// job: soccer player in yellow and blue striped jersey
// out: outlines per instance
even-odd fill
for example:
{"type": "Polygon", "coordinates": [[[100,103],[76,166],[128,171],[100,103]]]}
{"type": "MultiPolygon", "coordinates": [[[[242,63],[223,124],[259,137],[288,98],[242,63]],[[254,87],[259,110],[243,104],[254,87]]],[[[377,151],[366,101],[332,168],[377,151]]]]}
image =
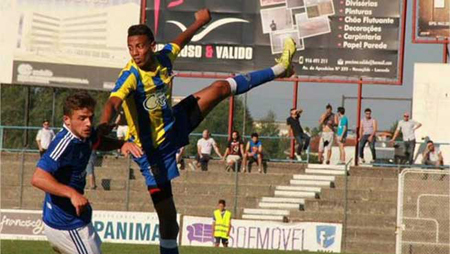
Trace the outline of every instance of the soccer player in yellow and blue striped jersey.
{"type": "Polygon", "coordinates": [[[195,12],[195,22],[191,25],[172,42],[164,46],[162,50],[155,52],[155,43],[152,31],[145,25],[136,25],[129,28],[128,33],[128,48],[132,59],[121,72],[108,101],[105,105],[99,129],[105,135],[111,128],[110,123],[115,113],[123,106],[129,127],[129,140],[140,146],[144,152],[143,157],[133,159],[140,165],[141,172],[144,176],[160,222],[160,254],[177,254],[178,250],[176,241],[179,228],[176,219],[176,211],[172,193],[171,180],[179,175],[176,163],[176,151],[189,143],[189,135],[215,106],[227,97],[244,93],[260,85],[273,80],[278,77],[292,76],[292,58],[296,50],[295,42],[291,39],[286,39],[284,52],[275,66],[224,80],[216,81],[208,87],[189,96],[172,108],[170,104],[170,97],[169,84],[172,78],[173,64],[179,52],[191,39],[200,28],[211,20],[209,10],[203,9],[195,12]]]}

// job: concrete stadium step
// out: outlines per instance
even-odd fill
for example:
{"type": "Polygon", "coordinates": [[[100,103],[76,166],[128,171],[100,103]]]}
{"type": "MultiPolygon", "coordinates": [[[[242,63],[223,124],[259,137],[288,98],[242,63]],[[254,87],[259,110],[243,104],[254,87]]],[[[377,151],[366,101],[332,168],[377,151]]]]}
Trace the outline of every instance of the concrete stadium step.
{"type": "Polygon", "coordinates": [[[276,190],[274,194],[277,197],[288,197],[307,198],[317,198],[318,196],[318,194],[314,192],[298,191],[286,191],[276,190]]]}
{"type": "MultiPolygon", "coordinates": [[[[348,203],[347,207],[348,209],[348,213],[357,214],[375,214],[393,216],[397,215],[397,204],[394,202],[389,203],[387,202],[363,201],[352,201],[348,203]]],[[[344,212],[344,201],[336,201],[313,199],[311,200],[305,200],[305,211],[317,211],[330,210],[338,212],[344,212]]]]}
{"type": "Polygon", "coordinates": [[[307,167],[307,169],[316,169],[333,170],[337,170],[344,171],[345,169],[345,165],[334,165],[316,164],[308,164],[307,167]]]}
{"type": "Polygon", "coordinates": [[[311,169],[307,168],[306,170],[305,168],[305,173],[308,174],[314,174],[331,175],[345,175],[345,171],[339,170],[335,170],[317,169],[311,169]]]}
{"type": "Polygon", "coordinates": [[[273,197],[262,197],[261,202],[281,203],[288,203],[303,204],[305,203],[305,199],[299,198],[291,198],[273,197]]]}
{"type": "MultiPolygon", "coordinates": [[[[360,190],[369,189],[374,191],[378,191],[382,190],[387,191],[397,191],[398,187],[398,179],[394,178],[387,178],[367,177],[363,177],[355,176],[351,175],[348,179],[348,188],[352,190],[360,190]]],[[[345,181],[344,177],[338,177],[334,183],[336,189],[343,189],[345,186],[345,181]]]]}
{"type": "MultiPolygon", "coordinates": [[[[302,204],[288,203],[279,203],[265,202],[261,202],[257,205],[261,208],[279,208],[290,209],[294,209],[301,210],[302,208],[302,204]]],[[[245,205],[248,206],[248,204],[245,205]]]]}
{"type": "Polygon", "coordinates": [[[336,177],[335,176],[317,175],[307,175],[297,174],[293,176],[293,179],[298,180],[314,180],[331,181],[335,181],[336,177]]]}
{"type": "Polygon", "coordinates": [[[257,220],[277,221],[282,221],[284,220],[284,216],[268,215],[258,215],[248,214],[244,214],[242,217],[242,219],[257,220]]]}
{"type": "Polygon", "coordinates": [[[320,193],[321,192],[321,188],[319,187],[301,186],[276,186],[275,190],[290,191],[302,191],[313,192],[320,193]]]}
{"type": "MultiPolygon", "coordinates": [[[[395,191],[374,190],[370,189],[361,189],[355,190],[350,188],[347,192],[347,199],[350,201],[356,200],[357,201],[363,201],[376,200],[382,202],[397,202],[397,192],[395,191]]],[[[333,189],[323,188],[320,194],[321,200],[344,200],[345,194],[345,189],[333,189]]]]}
{"type": "Polygon", "coordinates": [[[247,208],[243,210],[244,214],[264,215],[274,215],[287,216],[290,214],[289,210],[271,209],[251,209],[247,208]]]}
{"type": "MultiPolygon", "coordinates": [[[[347,241],[346,246],[346,252],[351,253],[395,253],[395,242],[372,241],[364,241],[358,240],[356,241],[347,241]]],[[[425,252],[413,252],[416,253],[427,253],[425,252]]]]}
{"type": "MultiPolygon", "coordinates": [[[[348,226],[355,227],[380,228],[391,229],[396,227],[396,216],[373,214],[363,214],[349,213],[347,216],[347,220],[348,226]]],[[[290,210],[290,215],[289,217],[291,221],[306,222],[317,222],[342,223],[344,218],[344,215],[342,211],[331,212],[329,211],[300,211],[290,210]]]]}
{"type": "Polygon", "coordinates": [[[377,239],[377,241],[388,242],[394,242],[395,244],[396,239],[395,228],[382,228],[358,227],[354,227],[351,226],[347,227],[347,240],[350,241],[354,241],[364,239],[377,239]]]}
{"type": "Polygon", "coordinates": [[[331,181],[313,180],[291,180],[289,181],[290,185],[305,186],[310,186],[327,187],[332,187],[334,186],[331,181]]]}
{"type": "Polygon", "coordinates": [[[398,174],[400,173],[398,169],[394,167],[390,168],[376,167],[371,168],[365,167],[351,167],[350,174],[352,176],[370,177],[383,178],[398,178],[398,174]]]}

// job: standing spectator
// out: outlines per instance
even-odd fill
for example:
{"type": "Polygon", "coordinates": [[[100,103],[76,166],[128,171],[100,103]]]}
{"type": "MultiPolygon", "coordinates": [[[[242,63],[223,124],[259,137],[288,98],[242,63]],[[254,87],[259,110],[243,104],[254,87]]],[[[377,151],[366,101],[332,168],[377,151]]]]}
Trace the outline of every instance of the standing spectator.
{"type": "Polygon", "coordinates": [[[223,247],[228,247],[228,242],[231,226],[231,217],[232,215],[230,211],[226,210],[226,204],[225,200],[221,199],[218,203],[218,208],[214,212],[212,228],[215,240],[214,247],[219,247],[220,246],[220,242],[222,242],[223,247]]]}
{"type": "Polygon", "coordinates": [[[251,136],[251,140],[247,143],[245,151],[243,158],[243,170],[244,174],[247,170],[246,171],[247,161],[250,163],[256,162],[258,166],[258,172],[262,174],[262,168],[263,153],[263,149],[261,141],[259,139],[259,135],[256,133],[252,133],[251,136]]]}
{"type": "Polygon", "coordinates": [[[330,161],[332,153],[332,147],[334,140],[334,128],[337,122],[337,117],[332,111],[332,107],[329,103],[326,106],[326,112],[321,115],[319,122],[322,126],[322,130],[321,137],[319,143],[319,153],[318,155],[319,159],[319,163],[322,164],[324,160],[324,155],[323,157],[324,152],[327,152],[326,164],[330,164],[330,161]]]}
{"type": "Polygon", "coordinates": [[[209,130],[205,129],[202,134],[202,139],[198,140],[197,145],[197,158],[196,156],[197,163],[197,167],[201,167],[202,172],[203,171],[207,171],[208,169],[208,163],[211,158],[211,153],[213,148],[217,155],[222,159],[222,156],[216,143],[214,139],[210,137],[210,133],[209,130]]]}
{"type": "Polygon", "coordinates": [[[50,129],[50,125],[48,120],[44,120],[42,124],[43,128],[39,130],[36,137],[36,141],[39,149],[40,156],[42,157],[43,155],[47,150],[51,142],[54,138],[55,136],[54,131],[50,129]]]}
{"type": "MultiPolygon", "coordinates": [[[[115,124],[117,127],[116,133],[117,137],[119,140],[123,140],[125,141],[129,139],[128,132],[128,126],[127,124],[125,115],[123,110],[121,110],[118,115],[116,119],[115,124]]],[[[121,153],[120,150],[117,150],[116,157],[117,158],[119,157],[121,153]]]]}
{"type": "Polygon", "coordinates": [[[302,128],[299,120],[303,111],[302,109],[296,110],[298,109],[292,108],[290,111],[290,117],[287,118],[287,124],[290,128],[289,129],[289,136],[294,137],[298,144],[296,154],[297,159],[301,161],[301,157],[302,151],[306,151],[308,147],[310,142],[310,137],[304,132],[302,128]]]}
{"type": "Polygon", "coordinates": [[[337,138],[337,142],[339,146],[340,154],[340,159],[338,165],[342,165],[345,164],[345,147],[344,147],[346,140],[348,129],[348,119],[345,115],[345,108],[343,107],[338,107],[337,111],[338,113],[338,119],[337,138]]]}
{"type": "Polygon", "coordinates": [[[123,110],[121,110],[115,122],[115,123],[117,126],[117,138],[120,140],[127,140],[128,138],[128,126],[127,124],[125,115],[123,110]]]}
{"type": "Polygon", "coordinates": [[[364,112],[365,112],[365,116],[361,121],[360,126],[361,126],[360,130],[359,147],[359,153],[360,159],[362,163],[365,163],[364,156],[364,149],[367,142],[369,142],[369,146],[373,157],[371,163],[373,163],[376,159],[376,152],[375,147],[376,137],[375,137],[377,130],[377,122],[371,115],[371,110],[370,108],[366,108],[364,112]]]}
{"type": "Polygon", "coordinates": [[[400,130],[402,132],[405,150],[409,159],[409,164],[413,164],[414,162],[414,152],[416,144],[415,134],[415,130],[416,130],[422,126],[422,124],[411,119],[409,113],[405,112],[403,116],[403,120],[400,120],[398,123],[397,128],[392,138],[391,143],[394,143],[399,134],[400,130]]]}
{"type": "Polygon", "coordinates": [[[89,158],[89,160],[86,169],[86,176],[88,180],[89,186],[89,187],[91,190],[95,190],[97,188],[94,170],[95,170],[95,165],[97,158],[97,154],[96,150],[92,150],[92,152],[89,158]]]}
{"type": "Polygon", "coordinates": [[[439,167],[444,165],[443,157],[442,152],[438,149],[440,148],[436,148],[433,141],[429,140],[427,143],[427,147],[423,153],[422,164],[427,165],[435,166],[439,167]]]}
{"type": "Polygon", "coordinates": [[[226,157],[226,161],[227,165],[226,167],[226,171],[230,171],[231,169],[235,169],[237,162],[238,164],[241,160],[242,156],[244,152],[243,142],[240,139],[239,132],[237,131],[233,131],[232,134],[232,138],[229,142],[227,146],[227,148],[224,154],[224,161],[226,157]]]}

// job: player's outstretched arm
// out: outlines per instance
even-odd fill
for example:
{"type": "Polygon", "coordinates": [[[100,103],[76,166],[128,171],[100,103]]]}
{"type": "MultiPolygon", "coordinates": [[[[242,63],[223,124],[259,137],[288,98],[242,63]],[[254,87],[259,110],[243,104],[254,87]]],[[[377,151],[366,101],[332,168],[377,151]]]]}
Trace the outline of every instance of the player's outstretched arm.
{"type": "Polygon", "coordinates": [[[209,10],[207,9],[201,9],[195,13],[195,22],[192,24],[173,41],[174,44],[178,45],[181,49],[188,43],[189,43],[192,38],[199,29],[206,24],[211,20],[211,16],[209,10]]]}
{"type": "Polygon", "coordinates": [[[96,145],[95,149],[101,151],[110,151],[120,149],[123,155],[126,156],[130,154],[137,158],[142,157],[143,153],[142,149],[134,143],[116,139],[104,136],[101,136],[99,141],[96,145]]]}
{"type": "Polygon", "coordinates": [[[69,186],[59,183],[52,175],[41,168],[37,167],[33,175],[31,182],[33,186],[53,195],[69,198],[73,206],[75,207],[77,215],[80,216],[83,211],[89,203],[88,199],[69,186]]]}
{"type": "Polygon", "coordinates": [[[104,136],[109,134],[111,132],[115,125],[114,124],[110,124],[112,119],[116,116],[119,111],[120,107],[122,104],[122,99],[113,96],[109,98],[104,107],[100,121],[100,123],[98,127],[97,126],[97,130],[100,136],[104,136]]]}

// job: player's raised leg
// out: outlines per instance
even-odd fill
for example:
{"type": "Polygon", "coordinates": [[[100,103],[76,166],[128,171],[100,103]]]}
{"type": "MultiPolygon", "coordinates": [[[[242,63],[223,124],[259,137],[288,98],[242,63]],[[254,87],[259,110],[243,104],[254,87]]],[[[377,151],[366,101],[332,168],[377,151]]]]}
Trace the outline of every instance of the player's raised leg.
{"type": "Polygon", "coordinates": [[[284,43],[284,50],[280,58],[276,60],[277,64],[273,67],[244,74],[233,77],[226,80],[220,80],[213,83],[208,87],[194,94],[194,97],[198,100],[198,104],[203,116],[204,117],[220,102],[229,96],[243,94],[256,87],[280,77],[289,77],[293,75],[292,64],[292,59],[296,51],[296,46],[294,40],[291,38],[287,38],[284,43]]]}

